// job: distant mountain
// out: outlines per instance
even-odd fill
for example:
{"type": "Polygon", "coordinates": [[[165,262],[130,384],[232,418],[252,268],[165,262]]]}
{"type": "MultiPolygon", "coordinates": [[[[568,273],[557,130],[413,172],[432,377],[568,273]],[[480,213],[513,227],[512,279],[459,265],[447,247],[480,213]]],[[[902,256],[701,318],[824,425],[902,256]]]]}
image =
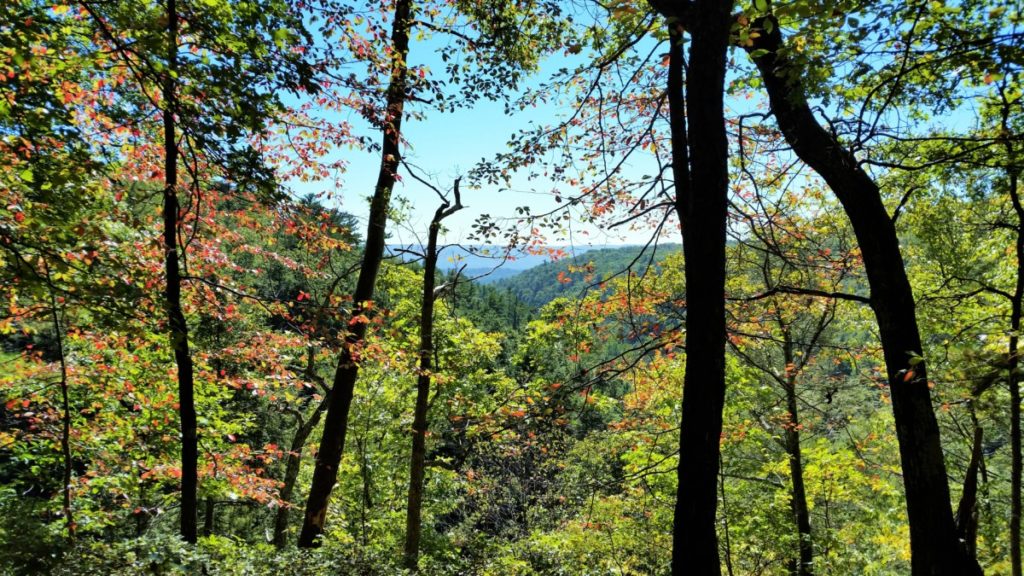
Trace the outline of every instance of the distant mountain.
{"type": "Polygon", "coordinates": [[[583,280],[588,273],[580,272],[570,272],[570,266],[580,266],[593,263],[592,275],[595,280],[602,280],[622,271],[632,265],[632,270],[639,274],[645,272],[649,264],[656,267],[668,256],[679,252],[682,248],[679,244],[658,245],[652,263],[650,250],[641,255],[642,246],[626,246],[610,248],[594,248],[572,257],[544,263],[493,283],[494,288],[509,291],[521,301],[535,310],[559,296],[572,296],[581,294],[588,284],[583,280]]]}
{"type": "MultiPolygon", "coordinates": [[[[552,256],[543,253],[539,254],[516,250],[506,256],[504,247],[473,245],[469,246],[445,246],[439,254],[438,269],[446,272],[464,267],[463,275],[469,277],[481,277],[478,281],[483,284],[490,284],[552,261],[552,256]]],[[[390,255],[408,261],[415,261],[423,248],[413,245],[389,245],[385,248],[390,255]]],[[[578,255],[598,248],[584,246],[582,247],[551,247],[552,250],[561,250],[565,252],[578,255]]]]}
{"type": "MultiPolygon", "coordinates": [[[[569,265],[580,266],[593,261],[595,278],[603,279],[632,265],[635,272],[642,272],[650,259],[650,249],[637,261],[643,247],[638,245],[618,246],[600,246],[548,247],[553,252],[561,251],[565,256],[554,260],[552,255],[545,253],[528,253],[517,249],[507,256],[503,247],[477,245],[473,246],[447,246],[442,249],[438,263],[439,272],[446,273],[462,268],[463,278],[474,278],[478,284],[494,286],[504,292],[509,292],[530,307],[536,309],[558,296],[569,295],[584,288],[583,281],[585,274],[581,272],[569,273],[569,265]],[[570,278],[571,282],[559,281],[560,271],[563,279],[570,278]]],[[[390,245],[385,247],[390,255],[410,262],[418,260],[421,247],[408,245],[390,245]]],[[[658,246],[655,256],[655,265],[668,255],[682,250],[679,244],[663,244],[658,246]]]]}
{"type": "Polygon", "coordinates": [[[470,278],[475,278],[477,283],[482,284],[494,284],[501,281],[515,276],[527,270],[525,269],[515,269],[502,267],[496,268],[491,267],[487,268],[467,268],[463,270],[463,275],[470,278]]]}

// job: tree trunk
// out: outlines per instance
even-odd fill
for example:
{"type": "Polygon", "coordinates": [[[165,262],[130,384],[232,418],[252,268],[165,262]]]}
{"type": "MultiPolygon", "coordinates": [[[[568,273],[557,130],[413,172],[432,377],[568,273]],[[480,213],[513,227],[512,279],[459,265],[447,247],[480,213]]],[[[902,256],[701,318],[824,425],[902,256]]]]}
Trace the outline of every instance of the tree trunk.
{"type": "Polygon", "coordinates": [[[731,22],[731,1],[698,0],[693,6],[687,26],[691,37],[690,56],[683,103],[684,65],[681,23],[662,1],[650,4],[667,17],[671,46],[669,67],[668,94],[677,213],[680,219],[684,244],[687,314],[685,319],[687,360],[684,377],[677,492],[674,512],[672,574],[717,575],[721,573],[716,532],[717,484],[725,387],[725,259],[728,177],[728,150],[723,106],[726,59],[731,22]]]}
{"type": "Polygon", "coordinates": [[[210,536],[214,534],[215,528],[215,500],[209,496],[205,499],[204,522],[202,532],[203,536],[210,536]]]}
{"type": "Polygon", "coordinates": [[[725,554],[724,561],[726,568],[726,574],[729,576],[734,576],[732,557],[732,549],[730,535],[730,530],[728,521],[729,515],[729,511],[727,505],[727,501],[725,485],[725,476],[720,466],[719,477],[719,488],[721,496],[724,543],[724,550],[725,554]]]}
{"type": "Polygon", "coordinates": [[[978,501],[978,475],[982,456],[983,430],[979,425],[975,411],[974,403],[977,399],[977,395],[971,399],[970,412],[973,429],[972,447],[971,456],[965,477],[961,499],[956,514],[956,523],[958,534],[971,558],[977,560],[978,501]]]}
{"type": "Polygon", "coordinates": [[[289,505],[301,467],[301,460],[304,447],[311,433],[319,422],[327,403],[327,397],[315,407],[313,412],[305,421],[301,421],[293,439],[287,456],[285,473],[279,497],[284,503],[276,512],[273,540],[273,544],[279,548],[284,547],[286,543],[286,536],[290,518],[290,509],[289,505]]]}
{"type": "Polygon", "coordinates": [[[163,196],[163,208],[166,287],[165,294],[170,337],[177,369],[179,413],[182,436],[181,445],[181,492],[180,535],[186,542],[195,543],[197,539],[197,521],[198,453],[197,420],[194,402],[193,366],[189,348],[188,330],[181,303],[181,280],[177,239],[179,206],[177,195],[178,177],[177,173],[178,153],[176,134],[176,116],[177,111],[176,80],[178,49],[178,18],[175,0],[167,0],[168,71],[164,78],[163,91],[164,108],[163,113],[165,160],[165,184],[163,196]]]}
{"type": "MultiPolygon", "coordinates": [[[[287,541],[287,530],[290,522],[291,502],[293,492],[301,467],[303,450],[309,437],[319,422],[327,406],[328,398],[324,397],[314,408],[309,417],[303,418],[301,412],[296,411],[297,428],[292,440],[286,461],[285,472],[278,498],[284,503],[278,509],[276,514],[272,542],[277,548],[283,548],[287,541]]],[[[316,375],[315,359],[316,347],[310,344],[307,348],[307,360],[305,370],[305,378],[307,382],[323,384],[321,379],[316,375]]],[[[323,302],[327,303],[330,299],[329,294],[323,302]]],[[[321,313],[328,308],[324,305],[321,309],[321,313]]]]}
{"type": "Polygon", "coordinates": [[[60,370],[60,384],[62,408],[62,431],[60,440],[63,462],[63,495],[62,512],[67,530],[67,538],[74,539],[76,527],[73,517],[71,491],[71,485],[73,465],[70,443],[71,420],[68,376],[63,337],[63,329],[61,325],[57,299],[50,275],[49,266],[44,263],[46,278],[49,290],[51,319],[57,345],[60,370]]]}
{"type": "MultiPolygon", "coordinates": [[[[1018,371],[1019,363],[1019,342],[1024,296],[1024,210],[1019,193],[1018,184],[1018,175],[1013,144],[1007,137],[1002,141],[1007,154],[1008,191],[1017,220],[1015,244],[1016,256],[1016,278],[1015,289],[1011,299],[1010,335],[1008,349],[1007,378],[1010,396],[1011,448],[1011,495],[1010,540],[1012,576],[1022,576],[1021,545],[1021,488],[1022,478],[1020,380],[1018,371]]],[[[1011,134],[1009,121],[1010,105],[1003,94],[1001,117],[1002,134],[1007,135],[1011,134]]]]}
{"type": "Polygon", "coordinates": [[[386,226],[390,199],[400,161],[401,124],[406,97],[407,71],[406,58],[409,46],[412,0],[396,0],[393,18],[391,76],[387,93],[386,117],[384,121],[380,169],[374,194],[371,203],[365,250],[356,288],[353,294],[353,313],[349,331],[339,358],[326,412],[324,429],[316,459],[313,477],[298,545],[304,548],[317,546],[318,537],[323,532],[328,510],[329,497],[337,479],[338,468],[343,454],[349,414],[359,370],[355,359],[364,342],[367,327],[365,315],[373,298],[377,276],[384,255],[386,226]]]}
{"type": "Polygon", "coordinates": [[[911,287],[906,275],[894,224],[884,206],[878,186],[860,166],[852,153],[818,123],[806,101],[800,70],[779,52],[784,48],[778,23],[771,17],[760,22],[758,37],[747,47],[763,79],[779,128],[796,154],[825,180],[839,200],[849,218],[862,253],[871,293],[871,302],[878,324],[885,361],[902,463],[911,537],[912,573],[916,576],[950,575],[963,576],[981,574],[980,566],[970,558],[957,536],[955,527],[938,427],[932,405],[911,287]]]}
{"type": "Polygon", "coordinates": [[[408,492],[404,562],[407,569],[414,572],[418,570],[418,560],[421,530],[421,518],[425,472],[426,447],[425,442],[427,432],[432,363],[434,348],[433,338],[436,268],[438,256],[437,242],[442,220],[462,208],[459,195],[459,183],[456,179],[455,188],[456,204],[450,208],[447,200],[437,209],[430,225],[427,250],[424,256],[423,286],[420,319],[419,373],[417,379],[417,389],[412,430],[412,446],[410,462],[410,482],[408,492]]]}
{"type": "MultiPolygon", "coordinates": [[[[809,512],[803,474],[798,407],[796,391],[796,375],[791,373],[786,375],[785,392],[789,419],[785,432],[785,447],[788,457],[791,476],[792,489],[790,502],[799,539],[798,548],[799,554],[792,573],[798,576],[813,576],[813,545],[809,512]]],[[[793,352],[793,344],[789,332],[784,332],[783,352],[787,371],[796,363],[793,352]]]]}

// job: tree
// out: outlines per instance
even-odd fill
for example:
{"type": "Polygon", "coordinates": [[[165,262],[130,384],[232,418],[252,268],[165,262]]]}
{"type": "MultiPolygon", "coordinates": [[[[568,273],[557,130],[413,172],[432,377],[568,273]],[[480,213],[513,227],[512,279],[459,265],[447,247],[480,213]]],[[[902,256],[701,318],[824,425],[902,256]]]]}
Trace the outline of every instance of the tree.
{"type": "Polygon", "coordinates": [[[439,294],[435,287],[436,282],[438,251],[438,238],[443,220],[462,208],[458,179],[454,186],[454,206],[442,195],[442,204],[436,211],[430,224],[423,268],[423,290],[420,314],[420,326],[419,369],[412,432],[412,441],[406,527],[406,536],[404,550],[406,567],[415,572],[418,568],[418,559],[420,543],[423,488],[425,471],[427,426],[434,351],[434,302],[439,294]]]}
{"type": "Polygon", "coordinates": [[[198,439],[194,392],[194,370],[189,345],[188,329],[181,303],[181,279],[178,242],[179,227],[178,176],[178,138],[176,126],[177,107],[178,55],[179,48],[178,29],[179,17],[175,0],[166,0],[167,42],[166,70],[162,86],[164,137],[164,150],[163,235],[165,255],[165,303],[167,307],[169,336],[177,370],[178,393],[182,439],[181,444],[181,491],[180,534],[185,541],[195,543],[197,539],[198,494],[198,439]]]}
{"type": "Polygon", "coordinates": [[[1015,279],[1013,292],[1009,296],[1010,305],[1009,334],[1007,354],[1007,382],[1010,394],[1010,432],[1012,457],[1011,472],[1011,510],[1009,527],[1012,565],[1013,576],[1020,576],[1022,572],[1021,541],[1022,495],[1022,476],[1024,469],[1022,450],[1019,338],[1024,312],[1024,205],[1019,188],[1021,169],[1015,145],[1010,136],[1015,133],[1010,120],[1018,115],[1013,113],[1022,101],[1019,89],[1010,88],[1005,80],[999,84],[999,134],[1005,157],[1006,192],[1016,217],[1015,227],[1014,252],[1016,259],[1015,279]]]}
{"type": "Polygon", "coordinates": [[[673,575],[691,571],[703,574],[720,574],[715,519],[719,449],[725,390],[725,313],[724,309],[726,224],[728,181],[728,155],[723,104],[726,58],[731,26],[731,1],[698,1],[682,7],[652,1],[652,6],[666,17],[670,41],[668,95],[672,142],[672,172],[675,189],[675,207],[682,228],[687,290],[686,342],[688,360],[684,379],[677,494],[673,534],[673,575]],[[684,63],[682,30],[692,34],[688,65],[684,63]],[[688,9],[684,21],[681,8],[688,9]]]}
{"type": "Polygon", "coordinates": [[[388,76],[383,113],[376,120],[382,135],[380,170],[372,199],[362,265],[352,299],[353,305],[349,329],[332,385],[303,525],[299,538],[299,547],[313,547],[324,528],[330,497],[344,450],[348,416],[359,371],[357,359],[365,339],[366,325],[372,312],[374,287],[383,255],[390,200],[403,160],[401,148],[403,114],[411,92],[426,90],[434,92],[434,104],[443,109],[475,101],[482,95],[493,97],[517,86],[522,70],[535,66],[538,56],[557,42],[561,27],[545,13],[547,8],[557,16],[557,5],[549,2],[502,3],[499,10],[484,10],[475,2],[457,5],[454,20],[441,16],[441,22],[416,17],[418,12],[433,18],[443,13],[427,5],[414,10],[416,3],[411,0],[396,0],[391,15],[390,44],[381,48],[388,76]],[[471,60],[485,70],[474,77],[470,66],[449,65],[449,75],[460,80],[470,69],[470,88],[462,91],[463,100],[447,101],[440,82],[426,80],[425,70],[414,79],[407,63],[410,33],[414,26],[452,35],[459,45],[466,46],[471,60]],[[474,28],[483,39],[478,40],[457,30],[459,23],[474,28]],[[458,21],[464,17],[469,23],[458,21]]]}
{"type": "Polygon", "coordinates": [[[190,192],[196,194],[210,175],[201,173],[198,166],[217,166],[237,173],[239,187],[269,188],[269,178],[252,143],[244,140],[263,131],[265,121],[279,111],[279,95],[264,91],[269,88],[311,89],[309,67],[286,48],[295,31],[268,27],[284,23],[301,30],[301,26],[286,7],[273,3],[263,6],[245,5],[246,10],[214,12],[217,5],[198,6],[167,0],[163,11],[152,29],[138,19],[139,14],[153,15],[150,9],[127,1],[110,5],[87,2],[80,3],[104,43],[109,45],[137,82],[138,93],[134,98],[161,111],[163,127],[163,234],[167,328],[177,370],[181,439],[181,537],[192,544],[197,538],[199,457],[193,357],[189,345],[189,331],[182,304],[182,227],[179,173],[182,148],[187,152],[190,192]],[[222,56],[236,53],[234,74],[250,79],[230,85],[218,79],[218,69],[228,68],[222,56]],[[191,53],[207,52],[202,58],[183,58],[179,26],[185,22],[188,41],[196,47],[191,53]],[[255,42],[273,38],[282,58],[272,64],[273,51],[255,42]],[[243,32],[253,42],[237,56],[239,45],[231,35],[243,32]],[[216,100],[223,115],[200,109],[216,100]],[[150,46],[152,53],[136,49],[135,42],[150,46]],[[149,93],[155,87],[160,93],[159,100],[149,93]]]}
{"type": "Polygon", "coordinates": [[[893,400],[893,406],[903,465],[915,574],[978,574],[981,568],[967,556],[956,533],[938,427],[932,407],[927,375],[914,307],[915,301],[904,267],[894,224],[883,203],[879,188],[848,149],[818,123],[808,103],[799,66],[786,56],[780,22],[769,14],[751,25],[758,35],[747,48],[759,71],[781,131],[796,154],[826,181],[841,203],[849,218],[862,253],[871,291],[871,305],[877,318],[893,400]]]}
{"type": "Polygon", "coordinates": [[[359,370],[357,358],[364,341],[378,273],[384,252],[389,205],[401,158],[401,129],[407,92],[409,37],[412,21],[412,0],[395,0],[389,62],[390,76],[382,128],[383,136],[379,174],[372,199],[362,263],[355,289],[352,295],[353,311],[329,395],[324,421],[324,431],[318,450],[314,474],[307,501],[304,520],[298,540],[299,547],[314,547],[324,528],[330,494],[336,481],[338,466],[344,449],[348,418],[359,370]]]}
{"type": "Polygon", "coordinates": [[[927,141],[902,144],[923,157],[936,157],[967,148],[968,153],[933,167],[889,177],[890,185],[917,190],[915,201],[907,203],[912,246],[923,259],[915,286],[921,288],[932,333],[944,336],[947,348],[957,351],[957,361],[948,361],[943,370],[962,375],[966,387],[952,401],[965,404],[972,424],[970,432],[963,435],[971,447],[963,496],[956,516],[958,528],[973,554],[986,552],[977,548],[978,523],[985,524],[977,493],[990,488],[983,482],[979,488],[978,476],[987,477],[983,455],[974,455],[1007,433],[1009,439],[1010,462],[1008,503],[1010,571],[1015,563],[1015,508],[1019,508],[1015,439],[1019,432],[1019,403],[1015,370],[1018,342],[1014,325],[1019,324],[1020,271],[1016,254],[1020,228],[1014,138],[1018,104],[1009,77],[993,82],[988,64],[970,65],[968,78],[980,88],[975,97],[981,109],[982,125],[966,135],[938,131],[927,141]],[[1000,418],[987,422],[990,404],[998,402],[1003,383],[1008,393],[1008,422],[1000,418]],[[978,322],[978,314],[991,314],[990,321],[978,322]],[[989,341],[986,332],[1006,335],[989,341]],[[957,327],[956,323],[971,325],[969,329],[957,327]]]}

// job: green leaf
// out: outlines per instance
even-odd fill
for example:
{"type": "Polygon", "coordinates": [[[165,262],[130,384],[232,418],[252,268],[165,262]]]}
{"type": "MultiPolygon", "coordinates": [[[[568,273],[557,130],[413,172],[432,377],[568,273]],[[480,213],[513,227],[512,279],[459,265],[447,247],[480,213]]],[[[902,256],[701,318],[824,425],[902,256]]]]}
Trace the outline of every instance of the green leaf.
{"type": "Polygon", "coordinates": [[[759,12],[764,13],[768,11],[768,5],[767,0],[754,0],[754,4],[755,10],[759,12]]]}
{"type": "Polygon", "coordinates": [[[273,40],[278,47],[283,47],[289,38],[289,31],[285,28],[278,28],[273,34],[273,40]]]}
{"type": "Polygon", "coordinates": [[[34,174],[31,168],[27,168],[20,173],[19,177],[26,182],[30,183],[34,182],[34,174]]]}

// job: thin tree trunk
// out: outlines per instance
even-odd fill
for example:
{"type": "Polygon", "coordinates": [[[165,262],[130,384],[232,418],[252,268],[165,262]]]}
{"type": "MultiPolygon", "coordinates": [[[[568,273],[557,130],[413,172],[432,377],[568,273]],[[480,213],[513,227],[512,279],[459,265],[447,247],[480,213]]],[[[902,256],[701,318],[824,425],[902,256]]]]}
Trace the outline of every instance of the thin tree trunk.
{"type": "Polygon", "coordinates": [[[145,533],[148,528],[149,520],[150,516],[147,498],[147,493],[144,480],[138,479],[138,504],[137,511],[134,515],[136,520],[135,532],[137,538],[141,538],[145,533]]]}
{"type": "MultiPolygon", "coordinates": [[[[789,418],[785,432],[785,446],[788,457],[792,483],[791,506],[799,540],[798,547],[799,553],[794,566],[793,574],[800,576],[813,576],[813,544],[809,513],[804,480],[800,439],[800,429],[796,388],[796,375],[792,373],[786,375],[785,393],[789,418]]],[[[792,339],[788,331],[784,331],[783,353],[787,371],[795,364],[792,339]]]]}
{"type": "Polygon", "coordinates": [[[165,184],[163,196],[163,208],[166,287],[165,294],[170,337],[177,369],[180,423],[182,432],[181,449],[181,494],[180,535],[186,542],[195,543],[197,539],[197,520],[198,454],[197,421],[194,402],[194,387],[193,366],[189,348],[188,330],[181,303],[181,279],[177,239],[179,206],[177,197],[178,175],[178,152],[176,136],[176,115],[177,111],[176,78],[178,51],[178,19],[176,0],[167,0],[166,6],[168,23],[167,34],[168,45],[167,62],[168,67],[163,86],[163,111],[165,162],[165,184]]]}
{"type": "Polygon", "coordinates": [[[278,508],[275,519],[273,544],[279,548],[284,547],[287,541],[287,530],[289,523],[291,510],[289,505],[301,467],[302,452],[309,437],[319,422],[327,404],[327,398],[324,398],[314,409],[313,413],[304,421],[300,420],[298,428],[292,440],[286,462],[286,467],[282,485],[279,495],[284,504],[278,508]]]}
{"type": "Polygon", "coordinates": [[[418,559],[422,524],[421,518],[425,472],[426,447],[425,443],[428,425],[428,415],[431,381],[432,361],[435,349],[433,339],[436,272],[438,254],[437,243],[442,220],[462,208],[459,192],[459,181],[455,180],[455,205],[451,207],[446,199],[436,211],[429,228],[428,245],[424,257],[423,286],[420,319],[419,371],[412,429],[412,447],[410,461],[410,482],[408,492],[404,562],[407,569],[414,572],[418,570],[418,559]]]}
{"type": "Polygon", "coordinates": [[[984,432],[978,420],[976,406],[980,396],[998,381],[998,371],[976,383],[971,392],[971,396],[967,405],[972,425],[972,444],[971,455],[964,480],[961,498],[956,511],[955,520],[959,538],[964,542],[964,546],[971,558],[977,561],[977,542],[978,522],[980,513],[978,493],[979,489],[978,475],[982,476],[983,480],[987,483],[987,475],[984,468],[983,447],[984,432]]]}
{"type": "MultiPolygon", "coordinates": [[[[312,413],[304,419],[299,411],[295,412],[298,426],[292,440],[286,461],[286,466],[279,497],[283,504],[279,507],[275,516],[275,522],[272,543],[279,548],[283,548],[287,541],[287,529],[290,522],[291,502],[293,492],[301,467],[302,452],[309,437],[319,421],[327,405],[327,397],[324,397],[314,408],[312,413]]],[[[315,359],[316,347],[311,345],[307,347],[307,360],[305,370],[305,380],[313,382],[319,382],[315,369],[315,359]]],[[[327,306],[323,306],[320,310],[326,310],[327,306]]],[[[322,313],[317,318],[318,324],[322,313]]],[[[325,302],[330,300],[329,294],[325,302]]]]}
{"type": "MultiPolygon", "coordinates": [[[[1015,289],[1011,299],[1010,335],[1008,348],[1007,377],[1010,396],[1011,448],[1011,499],[1010,532],[1011,566],[1012,576],[1022,576],[1021,541],[1021,494],[1022,476],[1020,382],[1018,370],[1019,364],[1019,342],[1024,296],[1024,211],[1018,189],[1018,177],[1013,144],[1008,138],[1004,138],[1003,142],[1008,158],[1007,170],[1008,176],[1008,191],[1017,220],[1015,244],[1016,256],[1016,278],[1015,289]]],[[[1003,93],[1001,116],[1002,133],[1006,135],[1010,134],[1009,116],[1010,106],[1003,93]]]]}
{"type": "Polygon", "coordinates": [[[214,534],[215,528],[215,500],[209,496],[205,499],[204,512],[204,522],[202,532],[203,536],[210,536],[214,534]]]}
{"type": "Polygon", "coordinates": [[[44,263],[50,298],[50,308],[52,325],[57,342],[60,371],[60,384],[62,408],[62,431],[60,440],[63,460],[63,497],[62,510],[69,540],[74,538],[76,526],[73,517],[71,493],[71,485],[73,465],[70,442],[71,423],[68,376],[62,329],[58,308],[58,304],[50,276],[49,266],[44,263]]]}
{"type": "MultiPolygon", "coordinates": [[[[1021,410],[1020,405],[1021,399],[1018,370],[1018,332],[1020,328],[1021,306],[1021,300],[1017,297],[1014,304],[1015,326],[1011,328],[1012,332],[1010,347],[1010,360],[1008,381],[1010,396],[1011,444],[1011,499],[1010,536],[1012,571],[1012,576],[1021,576],[1022,571],[1021,554],[1021,496],[1022,474],[1021,435],[1021,410]]],[[[1018,258],[1021,258],[1021,241],[1018,241],[1018,258]]]]}
{"type": "Polygon", "coordinates": [[[677,487],[673,532],[672,574],[719,575],[721,571],[716,530],[717,484],[725,387],[725,257],[728,178],[728,150],[723,106],[726,59],[731,22],[731,1],[697,0],[688,16],[687,28],[691,37],[689,65],[684,64],[682,43],[683,27],[675,12],[677,4],[651,0],[651,6],[666,16],[671,44],[668,85],[668,98],[677,212],[681,223],[684,246],[687,313],[685,324],[687,360],[684,378],[677,487]],[[687,75],[684,101],[684,67],[687,75]]]}
{"type": "Polygon", "coordinates": [[[975,411],[974,403],[977,399],[976,395],[971,399],[970,410],[973,432],[971,457],[965,476],[962,494],[955,516],[958,534],[971,557],[977,560],[978,501],[978,476],[980,464],[982,457],[983,429],[979,425],[975,411]]]}
{"type": "Polygon", "coordinates": [[[290,501],[301,466],[301,445],[296,449],[297,434],[293,440],[292,447],[287,458],[285,474],[280,492],[280,498],[283,502],[276,512],[273,539],[273,544],[280,549],[286,545],[286,536],[290,518],[290,501]]]}
{"type": "Polygon", "coordinates": [[[932,404],[911,287],[906,275],[894,224],[886,210],[878,187],[849,151],[818,123],[806,100],[799,69],[780,53],[784,48],[779,25],[772,17],[757,22],[759,35],[747,49],[759,70],[780,129],[796,154],[826,181],[839,200],[849,218],[861,250],[871,292],[871,304],[877,320],[886,366],[901,457],[911,537],[912,573],[916,576],[956,575],[963,576],[981,574],[981,567],[970,558],[957,536],[938,427],[932,404]]]}
{"type": "Polygon", "coordinates": [[[349,414],[359,370],[355,357],[364,342],[367,327],[365,317],[374,296],[375,286],[385,247],[385,232],[390,199],[400,161],[401,124],[406,96],[407,72],[406,58],[409,46],[412,0],[396,0],[393,18],[391,76],[387,94],[387,101],[380,169],[374,194],[371,203],[366,243],[363,260],[353,297],[353,313],[349,331],[339,359],[329,399],[324,428],[315,464],[313,477],[298,545],[303,548],[315,547],[324,527],[328,511],[329,498],[337,479],[338,468],[343,454],[349,414]]]}
{"type": "Polygon", "coordinates": [[[726,566],[726,574],[729,576],[734,576],[732,557],[732,549],[730,535],[730,530],[728,520],[728,510],[725,483],[725,476],[720,467],[719,478],[719,486],[722,504],[723,531],[724,539],[724,547],[725,555],[724,562],[726,566]]]}

